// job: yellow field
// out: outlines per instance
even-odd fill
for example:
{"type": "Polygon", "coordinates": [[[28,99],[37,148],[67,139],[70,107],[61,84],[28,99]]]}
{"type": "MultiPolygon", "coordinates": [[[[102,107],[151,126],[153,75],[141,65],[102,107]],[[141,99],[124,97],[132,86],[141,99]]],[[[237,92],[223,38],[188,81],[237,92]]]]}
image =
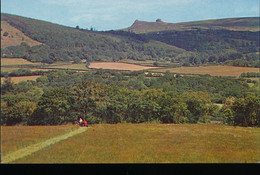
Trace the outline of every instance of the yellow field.
{"type": "Polygon", "coordinates": [[[1,126],[1,142],[2,154],[6,154],[8,153],[27,146],[52,137],[58,135],[75,128],[73,125],[64,125],[60,126],[10,126],[1,126]]]}
{"type": "Polygon", "coordinates": [[[28,69],[32,71],[45,71],[54,70],[52,69],[48,69],[34,68],[28,68],[14,67],[1,67],[1,71],[6,72],[10,72],[20,69],[28,69]]]}
{"type": "Polygon", "coordinates": [[[14,46],[19,45],[23,42],[25,42],[30,46],[32,46],[41,44],[43,44],[30,38],[25,35],[19,30],[9,24],[5,21],[1,21],[1,30],[2,28],[1,35],[1,48],[4,48],[10,46],[14,46]],[[4,36],[2,35],[6,32],[8,32],[8,36],[4,36]]]}
{"type": "Polygon", "coordinates": [[[184,67],[172,68],[158,69],[153,71],[164,72],[168,70],[171,72],[177,73],[192,74],[208,74],[214,76],[237,76],[237,77],[241,75],[241,73],[246,72],[259,72],[259,68],[245,67],[226,66],[217,65],[219,66],[208,66],[190,67],[184,67]]]}
{"type": "MultiPolygon", "coordinates": [[[[15,77],[11,77],[11,81],[15,83],[18,83],[22,81],[32,80],[36,81],[37,78],[43,75],[36,75],[34,76],[25,76],[15,77]]],[[[3,77],[1,77],[1,83],[3,83],[5,78],[3,77]]]]}
{"type": "MultiPolygon", "coordinates": [[[[86,131],[50,146],[28,156],[15,161],[12,163],[246,163],[255,163],[260,160],[259,153],[260,146],[259,143],[259,128],[254,128],[236,127],[212,124],[98,124],[89,127],[86,131]]],[[[8,136],[3,137],[5,145],[4,148],[8,149],[6,140],[9,139],[9,142],[15,142],[19,145],[20,143],[15,141],[16,139],[20,140],[19,135],[15,132],[11,132],[12,128],[9,128],[8,136]]],[[[35,139],[36,136],[29,136],[40,131],[42,126],[36,126],[32,132],[25,134],[27,139],[35,139]]]]}
{"type": "Polygon", "coordinates": [[[89,68],[94,68],[111,69],[124,70],[128,70],[135,71],[148,69],[155,68],[157,67],[155,67],[142,66],[138,65],[125,63],[117,62],[92,62],[91,64],[90,62],[89,68]]]}
{"type": "Polygon", "coordinates": [[[18,65],[28,65],[43,64],[41,63],[34,63],[22,58],[1,58],[1,66],[5,66],[18,65]]]}
{"type": "Polygon", "coordinates": [[[120,62],[124,63],[139,64],[152,64],[156,61],[150,60],[140,61],[136,60],[128,59],[123,59],[118,62],[120,62]]]}
{"type": "Polygon", "coordinates": [[[88,70],[88,68],[84,65],[86,64],[66,64],[68,65],[64,65],[50,66],[49,68],[64,69],[75,69],[84,70],[88,70]]]}

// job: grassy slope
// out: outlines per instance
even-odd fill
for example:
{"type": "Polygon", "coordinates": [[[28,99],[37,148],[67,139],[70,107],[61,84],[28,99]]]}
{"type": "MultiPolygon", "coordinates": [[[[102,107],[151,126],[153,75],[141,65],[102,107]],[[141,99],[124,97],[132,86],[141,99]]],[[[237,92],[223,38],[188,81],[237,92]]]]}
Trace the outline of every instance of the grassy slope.
{"type": "Polygon", "coordinates": [[[1,151],[2,155],[12,152],[30,145],[50,138],[72,130],[76,128],[72,125],[64,125],[60,126],[1,126],[1,151]]]}
{"type": "Polygon", "coordinates": [[[5,21],[1,21],[1,48],[5,48],[9,46],[14,46],[19,45],[23,42],[27,43],[30,46],[32,46],[41,44],[43,44],[37,41],[33,40],[27,36],[22,32],[9,24],[5,21]],[[3,36],[5,32],[8,32],[8,36],[3,36]]]}
{"type": "Polygon", "coordinates": [[[195,163],[240,163],[259,162],[259,128],[254,128],[234,127],[222,125],[203,124],[121,124],[111,125],[101,124],[90,127],[87,132],[83,133],[51,146],[29,156],[16,161],[16,163],[195,163]]]}
{"type": "Polygon", "coordinates": [[[69,137],[73,137],[73,136],[86,131],[89,128],[83,127],[78,127],[78,129],[64,134],[59,136],[54,137],[38,143],[37,144],[33,144],[24,148],[18,150],[6,155],[2,157],[2,162],[5,163],[9,163],[21,158],[28,156],[35,152],[42,150],[44,148],[61,141],[64,140],[68,139],[69,137]]]}
{"type": "Polygon", "coordinates": [[[144,44],[148,47],[154,47],[158,49],[165,48],[176,54],[182,53],[186,50],[181,49],[177,47],[156,41],[144,42],[137,39],[125,36],[119,36],[104,32],[96,32],[84,30],[78,30],[74,28],[43,21],[27,18],[19,16],[1,13],[2,20],[7,22],[21,31],[26,35],[30,37],[51,47],[51,49],[74,52],[78,50],[83,51],[80,49],[85,48],[84,54],[94,54],[90,52],[94,52],[99,51],[98,55],[104,55],[123,54],[130,52],[139,53],[139,51],[136,47],[142,47],[144,44]]]}

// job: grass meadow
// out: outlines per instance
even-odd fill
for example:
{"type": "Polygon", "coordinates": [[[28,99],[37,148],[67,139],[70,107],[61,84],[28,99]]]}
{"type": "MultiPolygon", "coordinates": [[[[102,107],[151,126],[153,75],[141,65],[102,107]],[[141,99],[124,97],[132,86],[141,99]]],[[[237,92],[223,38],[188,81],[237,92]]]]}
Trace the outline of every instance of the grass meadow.
{"type": "Polygon", "coordinates": [[[7,66],[22,65],[38,65],[43,63],[36,62],[38,63],[34,63],[22,58],[1,58],[1,66],[7,66]]]}
{"type": "Polygon", "coordinates": [[[124,70],[128,70],[135,71],[148,69],[155,68],[155,67],[142,66],[140,65],[126,63],[118,62],[92,62],[91,64],[90,62],[89,68],[95,68],[100,69],[98,68],[107,69],[113,69],[124,70]]]}
{"type": "Polygon", "coordinates": [[[19,45],[23,42],[26,42],[29,46],[33,46],[41,44],[43,44],[39,42],[32,39],[27,36],[22,32],[5,21],[1,21],[1,48],[5,48],[9,46],[14,46],[19,45]],[[6,32],[8,32],[8,36],[4,36],[2,35],[6,32]]]}
{"type": "Polygon", "coordinates": [[[84,65],[86,64],[81,64],[83,63],[79,64],[71,64],[57,65],[49,66],[49,68],[56,69],[67,69],[70,70],[68,69],[77,70],[90,70],[84,65]]]}
{"type": "Polygon", "coordinates": [[[4,155],[11,152],[15,151],[21,148],[23,148],[27,146],[47,139],[56,136],[65,132],[72,131],[70,130],[76,129],[76,127],[72,125],[62,125],[60,126],[1,126],[1,154],[4,155]]]}
{"type": "MultiPolygon", "coordinates": [[[[89,127],[86,132],[77,135],[43,149],[31,155],[17,160],[12,163],[255,163],[260,161],[259,152],[260,148],[259,139],[260,128],[254,128],[237,127],[212,124],[97,124],[89,127]]],[[[17,129],[4,135],[3,140],[3,151],[9,149],[10,145],[19,144],[20,137],[17,136],[17,129]],[[12,142],[13,144],[7,143],[12,142]]],[[[33,132],[39,133],[44,132],[49,136],[52,130],[47,131],[41,126],[30,128],[31,132],[26,131],[25,138],[34,140],[39,138],[33,132]]],[[[9,129],[4,127],[5,131],[9,129]]]]}
{"type": "MultiPolygon", "coordinates": [[[[22,81],[24,81],[31,80],[36,81],[37,78],[41,76],[42,75],[36,75],[32,76],[23,76],[15,77],[11,77],[11,81],[14,83],[18,83],[22,81]]],[[[1,83],[4,83],[5,78],[3,77],[1,77],[1,83]]]]}
{"type": "Polygon", "coordinates": [[[218,66],[206,66],[190,67],[186,67],[170,68],[166,68],[154,70],[152,71],[164,72],[168,70],[171,72],[177,73],[192,74],[208,74],[214,76],[234,76],[238,77],[244,72],[259,72],[259,68],[246,67],[242,67],[228,66],[216,65],[218,66]]]}

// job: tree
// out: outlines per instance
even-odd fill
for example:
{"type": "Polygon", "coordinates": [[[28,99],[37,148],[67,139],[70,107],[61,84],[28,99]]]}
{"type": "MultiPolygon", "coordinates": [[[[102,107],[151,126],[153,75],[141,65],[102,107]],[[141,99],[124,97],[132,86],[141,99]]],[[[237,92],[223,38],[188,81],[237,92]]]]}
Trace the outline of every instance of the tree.
{"type": "Polygon", "coordinates": [[[234,111],[234,121],[235,125],[250,126],[259,126],[260,119],[259,115],[260,97],[250,96],[245,98],[240,98],[235,101],[232,106],[232,110],[234,111]]]}
{"type": "Polygon", "coordinates": [[[31,116],[34,111],[36,107],[36,103],[28,100],[20,95],[15,95],[17,96],[11,95],[10,96],[6,96],[2,102],[1,100],[1,120],[2,124],[11,125],[19,124],[19,123],[23,122],[27,122],[28,118],[31,116]]]}
{"type": "MultiPolygon", "coordinates": [[[[206,122],[209,115],[211,114],[212,110],[211,108],[213,107],[211,103],[211,99],[208,93],[200,91],[197,92],[193,91],[186,91],[183,95],[183,99],[187,106],[188,111],[189,109],[190,115],[187,116],[190,123],[197,123],[198,121],[205,122],[206,122]]],[[[187,114],[189,114],[188,112],[187,114]]]]}
{"type": "Polygon", "coordinates": [[[91,62],[87,61],[85,66],[88,68],[89,68],[90,63],[91,62]]]}
{"type": "Polygon", "coordinates": [[[6,92],[10,92],[14,90],[14,83],[11,79],[11,77],[8,77],[4,79],[4,82],[2,86],[1,87],[1,94],[5,94],[6,92]]]}
{"type": "Polygon", "coordinates": [[[226,98],[226,99],[221,109],[222,113],[223,112],[227,109],[231,109],[232,106],[236,99],[236,98],[231,96],[231,97],[226,98]]]}
{"type": "Polygon", "coordinates": [[[66,121],[66,117],[68,117],[69,113],[70,105],[68,99],[70,93],[69,91],[62,88],[54,88],[50,90],[45,92],[39,100],[38,104],[36,109],[30,118],[28,122],[29,125],[56,125],[66,121]]]}
{"type": "Polygon", "coordinates": [[[4,32],[3,36],[6,36],[7,37],[9,33],[8,32],[4,32]]]}
{"type": "Polygon", "coordinates": [[[157,61],[152,64],[156,67],[160,66],[159,65],[159,63],[157,61]]]}
{"type": "Polygon", "coordinates": [[[97,83],[95,83],[88,81],[83,81],[83,82],[73,87],[72,87],[71,91],[72,93],[70,101],[71,103],[71,110],[75,112],[79,115],[84,119],[91,117],[91,115],[97,116],[97,112],[98,110],[96,109],[97,105],[104,102],[106,95],[106,93],[103,86],[97,83]]]}
{"type": "Polygon", "coordinates": [[[223,111],[224,123],[226,123],[230,125],[234,125],[234,115],[232,109],[228,108],[227,108],[223,111]]]}

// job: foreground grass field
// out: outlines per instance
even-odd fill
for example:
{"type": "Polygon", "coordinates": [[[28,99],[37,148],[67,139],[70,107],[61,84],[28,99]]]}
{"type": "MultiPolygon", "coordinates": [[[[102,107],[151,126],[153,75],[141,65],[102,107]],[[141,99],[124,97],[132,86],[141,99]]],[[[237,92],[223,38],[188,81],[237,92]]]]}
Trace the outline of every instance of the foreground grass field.
{"type": "Polygon", "coordinates": [[[98,124],[88,128],[85,132],[43,149],[31,155],[12,162],[15,163],[246,163],[255,163],[260,160],[259,153],[260,148],[259,139],[260,128],[255,128],[233,127],[230,126],[207,124],[120,124],[98,124]]]}
{"type": "Polygon", "coordinates": [[[61,134],[65,132],[68,132],[72,130],[76,129],[76,127],[72,125],[64,125],[60,126],[1,126],[1,152],[2,156],[9,153],[25,147],[32,144],[42,141],[47,139],[61,134]]]}

